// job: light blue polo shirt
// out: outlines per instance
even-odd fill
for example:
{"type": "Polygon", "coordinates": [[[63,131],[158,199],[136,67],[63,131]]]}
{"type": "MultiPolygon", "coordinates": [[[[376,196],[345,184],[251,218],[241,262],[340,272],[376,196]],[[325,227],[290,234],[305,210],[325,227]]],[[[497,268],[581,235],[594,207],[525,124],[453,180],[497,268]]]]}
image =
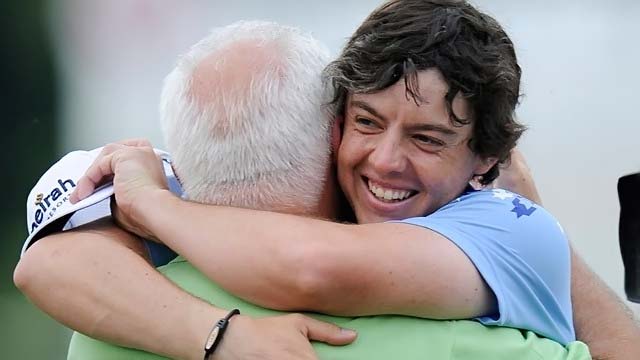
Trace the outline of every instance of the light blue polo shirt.
{"type": "Polygon", "coordinates": [[[476,319],[486,325],[497,325],[530,330],[563,344],[575,340],[570,293],[570,252],[568,242],[563,229],[554,217],[542,207],[521,196],[501,189],[469,191],[428,216],[407,219],[400,222],[424,227],[437,232],[449,239],[465,252],[496,296],[498,304],[498,313],[476,319]]]}

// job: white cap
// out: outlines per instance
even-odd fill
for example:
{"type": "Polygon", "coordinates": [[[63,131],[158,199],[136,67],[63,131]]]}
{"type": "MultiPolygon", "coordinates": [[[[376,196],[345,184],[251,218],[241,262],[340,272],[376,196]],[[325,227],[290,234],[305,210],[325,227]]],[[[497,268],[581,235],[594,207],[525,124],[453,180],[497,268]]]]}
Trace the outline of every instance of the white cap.
{"type": "MultiPolygon", "coordinates": [[[[110,182],[95,190],[93,194],[72,205],[69,199],[79,180],[100,153],[103,148],[98,148],[91,151],[75,151],[66,155],[45,172],[30,192],[27,201],[27,226],[29,234],[22,248],[22,254],[38,239],[54,232],[62,230],[70,216],[80,210],[101,202],[113,195],[113,187],[110,182]]],[[[162,157],[168,157],[168,153],[156,149],[156,153],[162,157]]]]}
{"type": "Polygon", "coordinates": [[[90,196],[74,204],[70,203],[69,198],[76,186],[78,181],[83,175],[99,154],[102,148],[89,151],[75,151],[66,155],[45,172],[31,191],[27,199],[27,226],[29,235],[22,249],[22,253],[37,239],[49,233],[61,230],[66,223],[63,219],[68,219],[74,212],[99,202],[113,195],[113,186],[108,184],[98,189],[90,196]],[[53,226],[45,231],[41,231],[58,220],[57,226],[53,226]]]}

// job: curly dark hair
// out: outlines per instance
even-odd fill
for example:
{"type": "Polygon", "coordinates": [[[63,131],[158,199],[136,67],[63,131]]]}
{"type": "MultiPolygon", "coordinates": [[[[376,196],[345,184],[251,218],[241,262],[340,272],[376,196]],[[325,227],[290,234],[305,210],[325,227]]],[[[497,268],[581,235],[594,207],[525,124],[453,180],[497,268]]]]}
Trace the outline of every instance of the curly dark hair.
{"type": "Polygon", "coordinates": [[[518,64],[513,44],[498,22],[488,15],[482,13],[463,0],[395,0],[382,5],[369,16],[351,37],[340,56],[325,69],[325,79],[333,87],[334,95],[331,105],[340,113],[344,113],[347,94],[352,93],[371,93],[385,89],[404,79],[407,93],[418,105],[421,100],[418,85],[418,71],[435,68],[441,72],[449,88],[445,98],[452,123],[457,126],[469,124],[472,120],[458,118],[452,110],[452,100],[460,92],[472,108],[473,132],[468,145],[473,152],[484,158],[497,158],[498,162],[486,173],[481,175],[478,180],[485,185],[493,181],[499,174],[499,165],[509,160],[510,151],[514,148],[525,127],[516,121],[514,112],[519,100],[521,70],[518,64]]]}

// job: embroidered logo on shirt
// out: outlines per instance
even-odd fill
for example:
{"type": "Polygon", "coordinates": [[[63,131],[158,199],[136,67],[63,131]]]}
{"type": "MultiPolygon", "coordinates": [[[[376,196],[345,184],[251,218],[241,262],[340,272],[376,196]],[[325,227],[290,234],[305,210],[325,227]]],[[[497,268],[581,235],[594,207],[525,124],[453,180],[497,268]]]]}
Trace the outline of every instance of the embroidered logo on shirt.
{"type": "Polygon", "coordinates": [[[537,209],[535,206],[527,207],[525,204],[521,203],[520,199],[519,198],[515,198],[512,202],[514,206],[514,208],[510,211],[513,212],[517,215],[517,218],[520,218],[522,216],[530,216],[537,209]]]}
{"type": "Polygon", "coordinates": [[[514,196],[514,194],[503,189],[494,189],[492,190],[493,196],[494,198],[498,198],[502,200],[503,200],[515,197],[514,196]]]}

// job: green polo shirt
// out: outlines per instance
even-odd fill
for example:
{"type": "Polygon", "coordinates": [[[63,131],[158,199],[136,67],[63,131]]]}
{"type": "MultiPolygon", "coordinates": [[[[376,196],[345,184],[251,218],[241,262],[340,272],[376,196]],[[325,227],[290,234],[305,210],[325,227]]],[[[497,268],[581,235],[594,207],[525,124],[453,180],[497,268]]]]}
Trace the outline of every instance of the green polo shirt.
{"type": "MultiPolygon", "coordinates": [[[[354,343],[344,346],[332,346],[322,343],[313,343],[314,348],[320,359],[369,359],[432,359],[467,360],[488,359],[496,360],[559,359],[591,359],[586,345],[580,342],[574,342],[565,347],[548,339],[539,337],[534,332],[502,327],[488,327],[474,321],[464,320],[441,321],[398,316],[336,317],[314,314],[310,316],[358,331],[358,338],[354,343]]],[[[219,307],[227,309],[239,308],[243,314],[258,317],[282,314],[282,312],[265,309],[246,302],[228,293],[210,281],[200,272],[180,257],[159,269],[163,273],[171,280],[187,291],[219,307]]],[[[68,360],[165,359],[160,356],[137,350],[116,346],[90,338],[75,332],[70,343],[68,360]]]]}

